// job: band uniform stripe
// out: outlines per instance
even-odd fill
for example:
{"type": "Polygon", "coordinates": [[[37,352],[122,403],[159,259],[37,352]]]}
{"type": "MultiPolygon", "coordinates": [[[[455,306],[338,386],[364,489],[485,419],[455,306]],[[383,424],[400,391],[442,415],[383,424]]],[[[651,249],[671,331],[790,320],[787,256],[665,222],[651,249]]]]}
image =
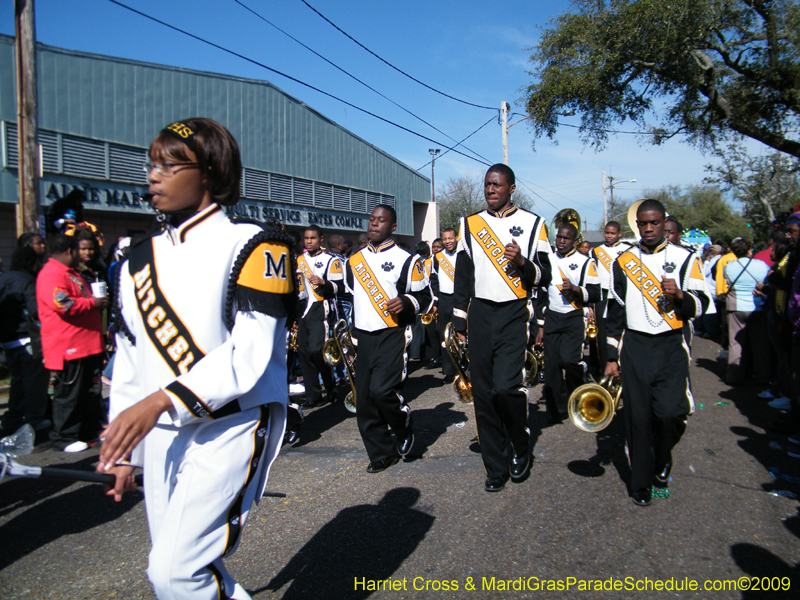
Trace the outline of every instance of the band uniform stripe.
{"type": "Polygon", "coordinates": [[[211,563],[206,567],[211,573],[215,580],[217,584],[218,594],[220,600],[231,600],[230,596],[225,593],[224,579],[221,573],[217,567],[211,563]]]}
{"type": "Polygon", "coordinates": [[[228,512],[227,518],[228,528],[228,535],[226,545],[222,557],[226,556],[235,548],[242,530],[242,508],[244,496],[248,487],[257,472],[265,448],[270,412],[270,408],[266,405],[260,405],[260,419],[252,435],[253,446],[246,479],[243,485],[228,512]]]}
{"type": "Polygon", "coordinates": [[[470,234],[485,253],[490,262],[501,276],[503,280],[517,297],[521,299],[527,298],[528,292],[517,269],[508,260],[503,257],[504,246],[497,237],[483,218],[478,215],[472,215],[467,218],[470,234]]]}
{"type": "Polygon", "coordinates": [[[158,284],[156,263],[152,238],[136,247],[129,258],[129,269],[134,282],[137,300],[136,305],[143,321],[145,332],[153,345],[176,376],[186,373],[206,355],[194,340],[189,330],[169,303],[158,284]]]}
{"type": "Polygon", "coordinates": [[[218,206],[199,218],[195,221],[188,224],[181,232],[179,236],[180,242],[185,242],[187,233],[198,225],[203,222],[208,218],[222,210],[220,206],[218,206]]]}

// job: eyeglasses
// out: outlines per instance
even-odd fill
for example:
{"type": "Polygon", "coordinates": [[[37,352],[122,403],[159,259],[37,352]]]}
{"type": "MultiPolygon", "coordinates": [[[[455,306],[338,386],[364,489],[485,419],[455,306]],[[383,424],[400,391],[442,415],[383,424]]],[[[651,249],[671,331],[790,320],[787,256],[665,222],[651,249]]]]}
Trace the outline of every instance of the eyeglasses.
{"type": "Polygon", "coordinates": [[[160,162],[145,162],[142,167],[145,173],[149,175],[152,170],[154,170],[160,175],[164,177],[170,177],[185,169],[179,169],[179,167],[192,168],[199,167],[199,163],[182,163],[160,162]]]}

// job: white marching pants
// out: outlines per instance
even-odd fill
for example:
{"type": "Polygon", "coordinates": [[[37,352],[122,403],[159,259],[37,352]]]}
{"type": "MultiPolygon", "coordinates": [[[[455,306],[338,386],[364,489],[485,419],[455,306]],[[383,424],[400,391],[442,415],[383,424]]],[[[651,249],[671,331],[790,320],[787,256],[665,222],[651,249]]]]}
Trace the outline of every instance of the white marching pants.
{"type": "Polygon", "coordinates": [[[269,406],[262,406],[221,418],[179,428],[158,424],[145,438],[144,476],[146,508],[153,547],[149,557],[148,576],[160,600],[216,600],[234,597],[238,600],[250,598],[226,571],[221,558],[235,552],[247,516],[262,482],[262,472],[267,466],[264,453],[269,432],[269,406]]]}

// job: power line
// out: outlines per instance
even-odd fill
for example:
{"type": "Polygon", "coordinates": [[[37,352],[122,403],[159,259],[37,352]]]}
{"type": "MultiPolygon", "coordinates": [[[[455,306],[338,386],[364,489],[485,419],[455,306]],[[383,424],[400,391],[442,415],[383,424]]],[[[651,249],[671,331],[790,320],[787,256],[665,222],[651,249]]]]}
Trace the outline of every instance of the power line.
{"type": "MultiPolygon", "coordinates": [[[[496,118],[493,116],[485,123],[466,137],[456,144],[459,145],[471,137],[490,123],[496,118]]],[[[432,161],[428,161],[426,164],[418,168],[417,171],[420,171],[424,168],[431,164],[432,161]]],[[[447,149],[446,151],[439,156],[440,159],[451,150],[447,149]]],[[[487,158],[487,165],[489,165],[490,161],[489,162],[487,158]]]]}
{"type": "MultiPolygon", "coordinates": [[[[640,135],[660,135],[656,132],[638,131],[627,131],[608,129],[593,127],[587,127],[584,129],[606,133],[640,135]]],[[[582,129],[582,126],[564,123],[560,122],[556,122],[556,125],[578,129],[582,129]]],[[[513,113],[508,116],[527,116],[520,113],[513,113]]],[[[689,135],[685,132],[675,132],[679,135],[689,135]]]]}
{"type": "Polygon", "coordinates": [[[165,22],[115,0],[107,0],[110,2],[173,30],[244,60],[290,80],[296,83],[340,102],[359,111],[425,140],[444,147],[473,161],[483,164],[488,164],[474,157],[459,151],[445,144],[409,129],[355,105],[347,101],[291,76],[268,66],[260,62],[229,49],[165,22]]]}
{"type": "MultiPolygon", "coordinates": [[[[245,4],[240,0],[232,0],[245,9],[306,49],[338,70],[380,96],[405,112],[449,139],[456,143],[456,147],[462,143],[458,142],[454,138],[390,98],[338,65],[316,51],[301,41],[282,29],[254,10],[245,4]]],[[[463,147],[485,161],[489,161],[477,152],[465,146],[463,147]]]]}
{"type": "Polygon", "coordinates": [[[499,112],[499,109],[480,105],[465,101],[438,90],[419,80],[390,63],[355,39],[312,6],[305,0],[301,0],[305,5],[345,36],[369,53],[393,69],[415,82],[432,91],[448,98],[467,105],[475,107],[499,112]]]}

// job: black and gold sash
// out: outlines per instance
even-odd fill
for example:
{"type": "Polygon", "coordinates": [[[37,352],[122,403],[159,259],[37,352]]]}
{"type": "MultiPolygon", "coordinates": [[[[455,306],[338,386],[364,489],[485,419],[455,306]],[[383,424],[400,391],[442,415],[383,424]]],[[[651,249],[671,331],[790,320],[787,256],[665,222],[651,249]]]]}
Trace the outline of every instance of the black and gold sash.
{"type": "Polygon", "coordinates": [[[520,299],[527,298],[528,292],[518,270],[504,255],[505,247],[483,218],[476,214],[468,217],[467,222],[470,233],[486,255],[489,261],[495,268],[511,291],[520,299]]]}
{"type": "Polygon", "coordinates": [[[205,354],[193,339],[189,330],[171,306],[159,286],[155,266],[153,240],[151,239],[136,246],[131,253],[129,260],[129,270],[134,282],[137,301],[136,305],[141,315],[147,335],[153,345],[176,376],[187,373],[205,354]]]}

